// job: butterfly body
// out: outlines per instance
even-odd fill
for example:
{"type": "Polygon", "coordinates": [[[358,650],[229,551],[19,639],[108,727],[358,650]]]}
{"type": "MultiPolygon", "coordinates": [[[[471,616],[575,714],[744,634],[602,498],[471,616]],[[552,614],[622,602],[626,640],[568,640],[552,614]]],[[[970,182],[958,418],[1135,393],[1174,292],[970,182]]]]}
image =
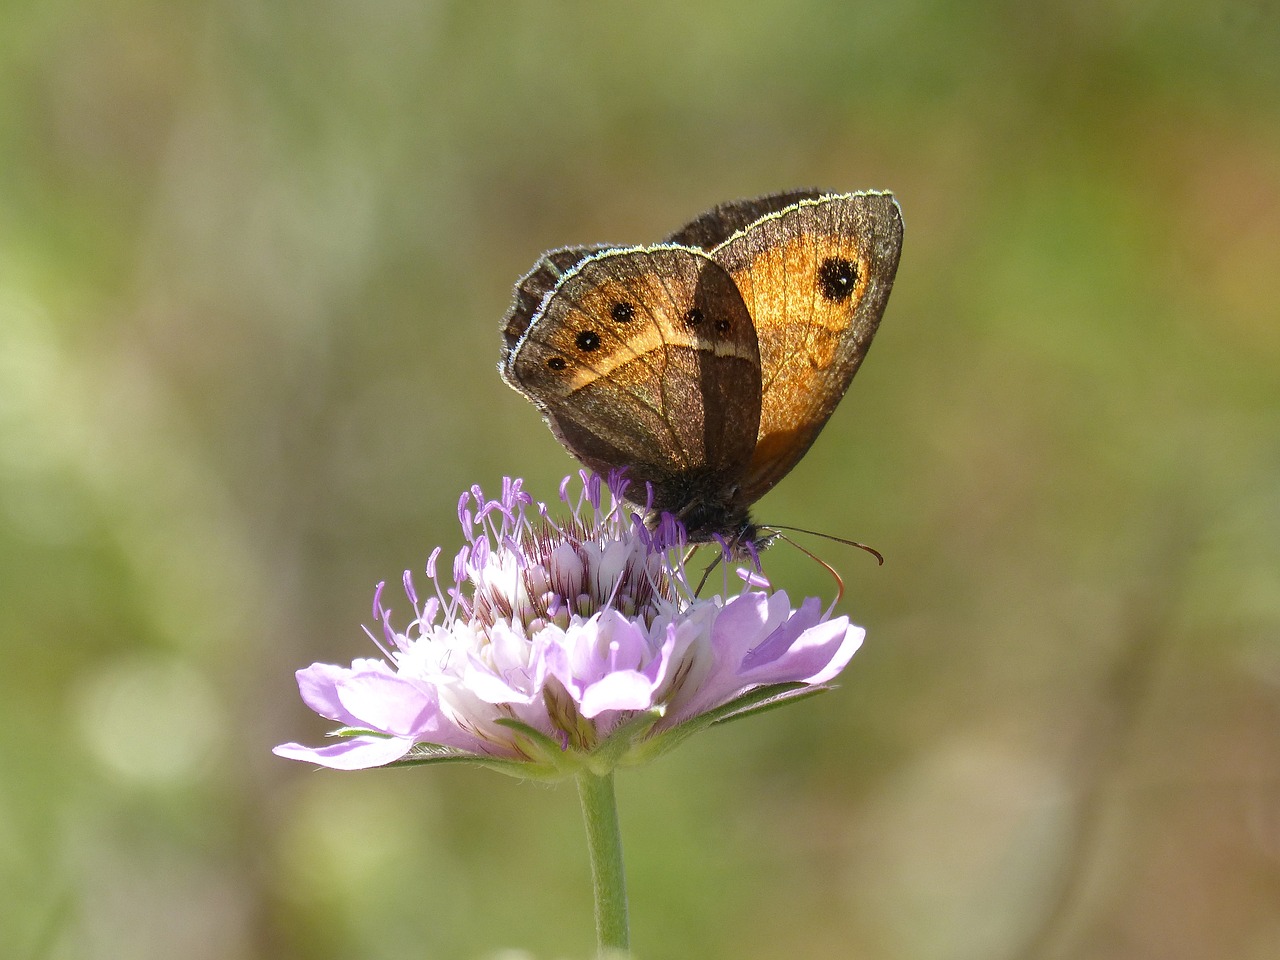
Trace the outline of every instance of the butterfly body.
{"type": "Polygon", "coordinates": [[[896,271],[903,230],[897,203],[888,193],[825,194],[799,191],[716,206],[655,247],[568,247],[547,253],[517,285],[513,304],[503,321],[502,377],[540,409],[555,435],[577,459],[601,474],[624,466],[643,503],[647,483],[653,511],[671,513],[682,521],[692,542],[722,538],[737,549],[764,545],[749,508],[800,460],[843,396],[878,326],[896,271]]]}

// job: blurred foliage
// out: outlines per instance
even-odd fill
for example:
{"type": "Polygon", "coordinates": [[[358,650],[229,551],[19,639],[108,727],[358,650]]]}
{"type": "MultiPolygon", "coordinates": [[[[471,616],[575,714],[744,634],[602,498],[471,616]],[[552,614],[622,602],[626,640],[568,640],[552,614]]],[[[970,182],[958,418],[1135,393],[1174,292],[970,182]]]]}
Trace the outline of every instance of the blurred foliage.
{"type": "MultiPolygon", "coordinates": [[[[894,188],[906,214],[905,254],[883,329],[851,392],[804,463],[759,506],[758,516],[873,542],[890,558],[883,570],[838,544],[812,544],[846,576],[846,609],[870,634],[837,693],[702,737],[619,784],[639,957],[1272,958],[1280,953],[1280,14],[1271,0],[1214,2],[537,4],[405,2],[13,3],[0,10],[0,712],[0,956],[23,958],[574,958],[592,950],[587,866],[575,795],[465,769],[318,774],[269,756],[272,743],[318,737],[323,727],[296,699],[293,668],[370,653],[362,634],[373,584],[456,544],[457,492],[519,473],[546,498],[571,464],[529,405],[497,379],[497,326],[514,282],[544,248],[572,243],[653,241],[717,201],[795,187],[894,188]]],[[[820,568],[784,545],[766,556],[766,571],[794,594],[834,592],[820,568]]]]}

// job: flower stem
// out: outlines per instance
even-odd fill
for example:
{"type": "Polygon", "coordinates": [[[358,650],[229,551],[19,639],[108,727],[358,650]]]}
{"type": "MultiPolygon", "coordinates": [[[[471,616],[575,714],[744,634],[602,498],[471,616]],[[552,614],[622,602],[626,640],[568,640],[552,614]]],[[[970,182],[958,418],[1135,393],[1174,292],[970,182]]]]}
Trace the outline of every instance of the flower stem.
{"type": "Polygon", "coordinates": [[[576,776],[586,827],[594,890],[597,939],[601,958],[625,956],[629,948],[629,936],[624,867],[612,772],[598,776],[585,769],[576,776]]]}

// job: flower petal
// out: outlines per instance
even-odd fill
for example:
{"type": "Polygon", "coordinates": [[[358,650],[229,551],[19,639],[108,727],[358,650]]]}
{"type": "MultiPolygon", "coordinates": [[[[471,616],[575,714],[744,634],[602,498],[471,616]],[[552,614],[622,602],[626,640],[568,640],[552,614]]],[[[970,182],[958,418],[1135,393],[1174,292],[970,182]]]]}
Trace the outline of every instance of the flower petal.
{"type": "Polygon", "coordinates": [[[773,659],[751,668],[746,662],[740,678],[751,684],[758,684],[796,681],[813,684],[824,683],[839,673],[859,647],[865,635],[863,628],[850,625],[846,616],[801,630],[800,623],[789,621],[765,642],[776,654],[773,659]]]}
{"type": "Polygon", "coordinates": [[[695,648],[689,652],[697,662],[691,675],[697,675],[697,682],[686,685],[672,700],[673,711],[659,725],[664,727],[674,725],[689,717],[719,705],[746,689],[751,684],[740,677],[742,660],[756,646],[766,639],[779,624],[784,623],[789,610],[785,593],[780,592],[771,596],[758,592],[749,592],[736,597],[719,610],[710,626],[710,637],[701,650],[695,648]]]}
{"type": "Polygon", "coordinates": [[[608,710],[646,710],[653,706],[654,682],[639,671],[626,670],[609,673],[597,682],[587,685],[583,691],[579,703],[579,709],[584,717],[593,718],[608,710]]]}
{"type": "Polygon", "coordinates": [[[396,737],[414,738],[420,734],[437,728],[439,724],[438,700],[432,688],[397,676],[363,672],[346,678],[336,688],[339,702],[357,721],[356,725],[369,727],[396,737]]]}
{"type": "Polygon", "coordinates": [[[339,721],[348,725],[357,725],[361,722],[343,706],[338,695],[338,688],[357,672],[380,671],[389,675],[391,670],[381,661],[361,659],[354,662],[350,668],[323,663],[313,663],[310,667],[298,670],[296,677],[302,699],[314,712],[328,719],[339,721]]]}
{"type": "Polygon", "coordinates": [[[764,667],[787,654],[795,642],[805,631],[821,622],[821,605],[817,598],[808,598],[784,621],[774,629],[759,643],[751,647],[741,660],[741,670],[745,672],[764,667]]]}
{"type": "Polygon", "coordinates": [[[503,621],[496,621],[487,631],[488,644],[483,660],[473,648],[468,655],[462,681],[482,700],[495,704],[509,703],[528,704],[540,698],[547,668],[544,652],[547,645],[559,631],[555,626],[545,628],[532,641],[503,621]]]}
{"type": "Polygon", "coordinates": [[[354,737],[335,744],[319,748],[309,748],[297,743],[286,743],[273,748],[273,753],[285,758],[315,763],[332,769],[347,770],[365,769],[390,763],[405,756],[414,745],[412,739],[373,737],[354,737]]]}

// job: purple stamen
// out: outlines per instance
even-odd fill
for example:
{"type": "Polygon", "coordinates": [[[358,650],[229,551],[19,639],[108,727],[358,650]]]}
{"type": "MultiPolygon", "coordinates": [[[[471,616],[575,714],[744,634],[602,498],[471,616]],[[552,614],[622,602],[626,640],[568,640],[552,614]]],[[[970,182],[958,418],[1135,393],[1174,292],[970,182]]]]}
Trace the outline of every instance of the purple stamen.
{"type": "Polygon", "coordinates": [[[626,490],[630,487],[631,483],[626,474],[626,468],[615,468],[610,471],[608,476],[607,483],[609,490],[615,501],[619,501],[625,498],[626,490]]]}
{"type": "Polygon", "coordinates": [[[517,569],[523,570],[527,568],[528,563],[520,544],[514,539],[507,535],[503,535],[501,542],[503,547],[515,557],[517,565],[517,569]]]}
{"type": "Polygon", "coordinates": [[[639,539],[646,549],[646,552],[653,552],[654,541],[653,534],[648,528],[639,514],[634,512],[630,514],[631,527],[633,535],[639,539]]]}
{"type": "Polygon", "coordinates": [[[378,640],[370,630],[362,625],[362,629],[370,640],[388,662],[394,662],[394,656],[390,650],[383,642],[378,640]]]}
{"type": "Polygon", "coordinates": [[[598,511],[600,507],[602,482],[599,474],[581,472],[584,477],[585,491],[588,500],[594,509],[598,511]]]}

